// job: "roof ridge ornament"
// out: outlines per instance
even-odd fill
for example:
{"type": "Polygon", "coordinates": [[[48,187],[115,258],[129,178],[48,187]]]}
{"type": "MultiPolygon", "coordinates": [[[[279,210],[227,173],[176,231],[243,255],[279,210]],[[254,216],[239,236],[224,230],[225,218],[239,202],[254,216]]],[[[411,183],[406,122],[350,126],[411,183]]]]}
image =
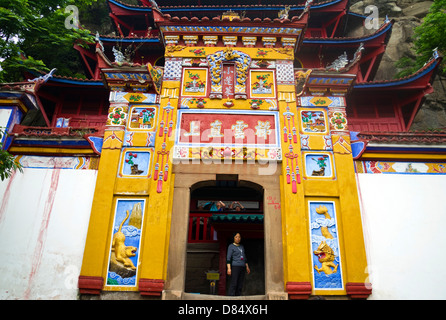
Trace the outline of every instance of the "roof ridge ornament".
{"type": "Polygon", "coordinates": [[[104,52],[104,47],[102,41],[100,39],[100,35],[98,31],[97,31],[95,36],[95,40],[99,45],[102,52],[104,52]]]}
{"type": "Polygon", "coordinates": [[[279,11],[278,14],[279,19],[282,20],[288,19],[289,15],[290,8],[291,6],[289,5],[287,6],[285,6],[285,8],[279,11]]]}
{"type": "Polygon", "coordinates": [[[344,53],[342,54],[335,60],[329,65],[326,68],[326,70],[333,70],[338,71],[342,69],[347,65],[349,61],[347,57],[347,54],[344,50],[344,53]]]}
{"type": "Polygon", "coordinates": [[[149,0],[152,7],[152,8],[156,9],[161,12],[161,11],[158,5],[155,0],[149,0]]]}
{"type": "Polygon", "coordinates": [[[57,69],[58,68],[53,68],[49,73],[39,77],[32,79],[28,79],[29,82],[39,82],[37,81],[42,80],[43,83],[47,82],[48,79],[51,78],[57,69]]]}
{"type": "Polygon", "coordinates": [[[437,47],[432,50],[433,52],[432,59],[438,59],[440,56],[438,51],[438,47],[437,47]]]}
{"type": "Polygon", "coordinates": [[[309,9],[311,5],[313,2],[313,0],[307,0],[305,4],[305,10],[309,9]]]}
{"type": "Polygon", "coordinates": [[[240,19],[241,18],[239,13],[234,11],[231,10],[233,9],[229,9],[229,11],[223,12],[221,17],[221,21],[222,20],[226,18],[230,20],[231,21],[236,18],[240,19]]]}
{"type": "Polygon", "coordinates": [[[361,57],[361,53],[364,49],[364,43],[361,42],[358,48],[355,52],[352,59],[348,61],[348,58],[346,52],[345,52],[329,65],[325,68],[327,69],[325,70],[332,71],[334,70],[339,72],[340,70],[345,69],[345,72],[346,71],[351,68],[351,66],[358,62],[361,57]]]}
{"type": "Polygon", "coordinates": [[[116,64],[117,63],[123,63],[125,60],[124,54],[118,49],[115,48],[115,46],[113,46],[112,49],[116,64]]]}
{"type": "Polygon", "coordinates": [[[438,51],[438,47],[437,47],[432,50],[432,55],[430,59],[424,63],[423,68],[432,61],[435,60],[437,60],[440,56],[438,51]]]}
{"type": "Polygon", "coordinates": [[[298,16],[298,20],[299,20],[308,12],[309,12],[311,6],[313,2],[313,0],[307,0],[305,4],[305,6],[303,12],[298,16]]]}

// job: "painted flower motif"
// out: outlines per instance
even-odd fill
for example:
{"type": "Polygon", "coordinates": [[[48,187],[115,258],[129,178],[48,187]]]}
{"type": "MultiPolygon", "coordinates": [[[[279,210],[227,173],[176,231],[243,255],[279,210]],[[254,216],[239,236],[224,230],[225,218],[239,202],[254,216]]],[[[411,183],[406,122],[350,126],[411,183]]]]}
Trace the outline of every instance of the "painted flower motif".
{"type": "Polygon", "coordinates": [[[330,120],[331,123],[339,130],[345,129],[347,122],[347,121],[343,113],[339,112],[335,112],[334,114],[333,112],[333,116],[330,120]]]}
{"type": "Polygon", "coordinates": [[[115,108],[113,112],[109,114],[109,118],[113,124],[120,124],[121,120],[125,118],[125,113],[124,113],[122,108],[115,108]]]}
{"type": "Polygon", "coordinates": [[[134,165],[133,158],[137,158],[137,153],[133,153],[129,152],[128,155],[129,158],[124,160],[126,161],[125,162],[131,165],[134,165]]]}
{"type": "Polygon", "coordinates": [[[316,161],[314,158],[312,159],[318,163],[316,164],[320,167],[318,168],[325,168],[327,165],[326,161],[328,160],[328,156],[324,155],[325,156],[318,157],[316,161]]]}
{"type": "Polygon", "coordinates": [[[191,50],[188,50],[193,53],[197,56],[202,56],[206,54],[204,50],[200,49],[195,49],[191,50]]]}
{"type": "Polygon", "coordinates": [[[257,53],[257,57],[263,57],[267,55],[268,51],[262,49],[258,49],[257,53]]]}

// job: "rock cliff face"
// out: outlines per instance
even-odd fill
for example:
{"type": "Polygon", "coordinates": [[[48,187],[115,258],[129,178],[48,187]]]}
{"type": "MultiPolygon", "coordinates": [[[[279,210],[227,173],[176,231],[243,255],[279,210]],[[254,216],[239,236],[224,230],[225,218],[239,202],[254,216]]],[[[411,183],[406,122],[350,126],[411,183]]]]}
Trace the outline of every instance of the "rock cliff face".
{"type": "MultiPolygon", "coordinates": [[[[395,21],[390,39],[378,71],[374,80],[388,80],[393,79],[400,70],[394,65],[401,57],[414,57],[412,38],[414,33],[414,29],[422,23],[422,19],[426,16],[433,1],[401,0],[351,0],[350,11],[367,16],[371,13],[365,13],[365,8],[369,5],[375,5],[378,9],[381,26],[387,14],[389,19],[394,19],[395,21]]],[[[410,129],[411,131],[424,130],[446,129],[446,78],[437,75],[433,84],[434,92],[426,97],[426,100],[418,112],[410,129]]],[[[349,31],[349,36],[359,36],[372,33],[376,30],[370,30],[363,27],[349,31]]]]}

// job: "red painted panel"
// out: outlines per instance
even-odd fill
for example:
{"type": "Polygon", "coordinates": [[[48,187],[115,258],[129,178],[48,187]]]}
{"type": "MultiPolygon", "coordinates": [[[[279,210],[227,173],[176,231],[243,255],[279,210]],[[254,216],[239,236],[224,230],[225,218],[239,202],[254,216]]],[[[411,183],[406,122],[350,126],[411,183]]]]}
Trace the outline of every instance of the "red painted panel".
{"type": "Polygon", "coordinates": [[[276,134],[276,117],[272,114],[268,114],[250,115],[242,113],[233,113],[229,114],[225,113],[182,113],[180,123],[179,143],[197,143],[208,144],[212,146],[224,144],[240,144],[247,145],[260,144],[266,147],[272,147],[279,143],[276,134]],[[268,122],[268,128],[258,131],[259,122],[264,124],[268,122]]]}

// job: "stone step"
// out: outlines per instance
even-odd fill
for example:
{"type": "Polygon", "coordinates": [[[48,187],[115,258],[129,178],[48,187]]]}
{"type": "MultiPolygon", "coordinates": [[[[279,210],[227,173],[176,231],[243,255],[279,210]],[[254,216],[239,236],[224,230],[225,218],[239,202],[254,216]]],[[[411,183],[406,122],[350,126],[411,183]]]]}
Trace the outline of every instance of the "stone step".
{"type": "Polygon", "coordinates": [[[184,300],[266,300],[266,296],[264,295],[258,295],[238,296],[227,296],[215,295],[201,294],[187,293],[183,293],[182,298],[184,300]]]}

